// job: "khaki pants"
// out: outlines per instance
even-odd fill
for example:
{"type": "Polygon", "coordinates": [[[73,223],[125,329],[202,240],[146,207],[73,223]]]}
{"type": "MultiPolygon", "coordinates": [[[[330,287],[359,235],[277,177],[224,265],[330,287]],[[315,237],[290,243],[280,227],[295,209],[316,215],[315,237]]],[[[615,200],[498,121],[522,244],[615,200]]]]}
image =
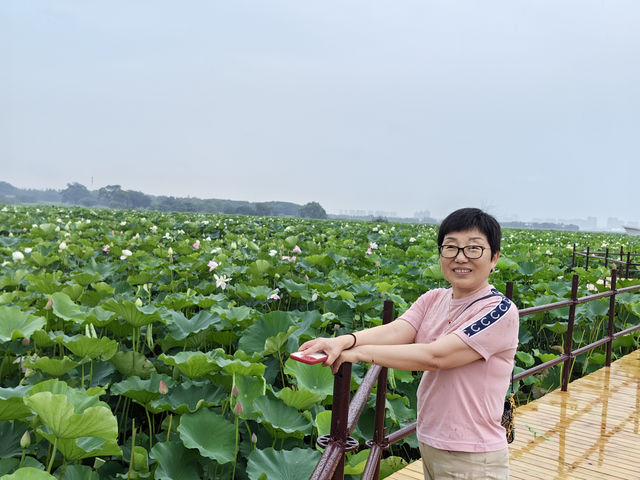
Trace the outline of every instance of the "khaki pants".
{"type": "Polygon", "coordinates": [[[463,479],[470,480],[508,480],[509,476],[508,469],[508,463],[509,459],[508,448],[502,450],[489,452],[463,452],[442,450],[420,443],[420,449],[422,457],[424,476],[425,480],[463,479]]]}

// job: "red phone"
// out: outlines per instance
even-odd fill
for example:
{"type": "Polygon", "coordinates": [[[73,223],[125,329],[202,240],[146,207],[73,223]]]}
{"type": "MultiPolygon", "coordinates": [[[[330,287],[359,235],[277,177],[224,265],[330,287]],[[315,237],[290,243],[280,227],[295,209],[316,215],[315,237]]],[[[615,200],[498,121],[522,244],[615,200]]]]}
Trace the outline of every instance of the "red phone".
{"type": "Polygon", "coordinates": [[[313,365],[319,363],[326,361],[328,357],[325,353],[320,352],[311,354],[303,354],[299,352],[295,352],[290,354],[290,358],[304,363],[313,365]]]}

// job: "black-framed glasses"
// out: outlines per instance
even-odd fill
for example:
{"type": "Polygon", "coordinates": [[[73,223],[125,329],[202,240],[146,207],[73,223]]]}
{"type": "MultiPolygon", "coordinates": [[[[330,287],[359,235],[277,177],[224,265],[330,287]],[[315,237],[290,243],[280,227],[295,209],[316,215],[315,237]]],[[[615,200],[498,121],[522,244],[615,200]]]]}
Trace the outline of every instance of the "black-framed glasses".
{"type": "Polygon", "coordinates": [[[486,247],[474,245],[460,247],[453,245],[442,245],[438,247],[441,257],[446,258],[456,258],[461,250],[465,257],[469,259],[477,259],[481,257],[486,247]]]}

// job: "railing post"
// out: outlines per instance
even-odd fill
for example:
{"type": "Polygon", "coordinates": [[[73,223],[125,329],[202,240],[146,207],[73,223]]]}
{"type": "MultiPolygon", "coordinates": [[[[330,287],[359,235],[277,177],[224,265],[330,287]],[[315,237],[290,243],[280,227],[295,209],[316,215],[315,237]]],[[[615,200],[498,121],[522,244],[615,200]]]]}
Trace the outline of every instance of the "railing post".
{"type": "Polygon", "coordinates": [[[573,247],[572,260],[572,264],[571,269],[573,270],[575,266],[576,249],[576,245],[574,242],[573,247]]]}
{"type": "Polygon", "coordinates": [[[591,247],[587,246],[586,251],[586,259],[585,270],[588,270],[589,266],[589,262],[590,248],[591,247]]]}
{"type": "Polygon", "coordinates": [[[621,245],[620,249],[619,260],[622,261],[624,257],[624,247],[621,245]]]}
{"type": "MultiPolygon", "coordinates": [[[[505,292],[505,296],[509,299],[512,300],[513,296],[513,285],[514,287],[513,281],[508,281],[506,284],[505,292]]],[[[575,243],[574,245],[574,251],[575,249],[575,243]]]]}
{"type": "Polygon", "coordinates": [[[625,274],[625,278],[629,279],[629,270],[631,259],[631,252],[628,252],[627,255],[626,270],[625,274]]]}
{"type": "Polygon", "coordinates": [[[350,396],[351,370],[352,366],[351,363],[343,363],[334,378],[331,430],[331,440],[338,443],[343,447],[341,457],[332,477],[332,480],[343,480],[344,476],[345,450],[343,446],[346,446],[348,433],[347,431],[348,415],[350,396]]]}
{"type": "Polygon", "coordinates": [[[610,299],[609,311],[608,320],[608,339],[606,351],[606,366],[608,367],[611,365],[613,333],[615,313],[615,297],[616,293],[617,270],[614,262],[611,272],[611,283],[610,288],[612,292],[610,299]]]}
{"type": "Polygon", "coordinates": [[[608,268],[608,262],[609,248],[607,247],[605,251],[605,268],[608,268]]]}
{"type": "Polygon", "coordinates": [[[572,350],[572,341],[575,317],[575,312],[577,303],[578,275],[574,274],[572,280],[571,300],[572,302],[569,308],[569,314],[567,330],[565,344],[564,353],[567,357],[564,362],[562,382],[562,391],[567,391],[569,381],[571,365],[573,359],[572,350]]]}
{"type": "MultiPolygon", "coordinates": [[[[378,376],[377,382],[376,403],[374,423],[374,432],[372,441],[366,443],[371,450],[362,475],[362,479],[379,479],[380,463],[382,449],[386,448],[388,444],[385,433],[385,427],[386,399],[388,375],[388,369],[383,367],[378,376]]],[[[383,307],[383,324],[387,324],[393,321],[393,311],[394,305],[392,301],[386,300],[383,307]]]]}

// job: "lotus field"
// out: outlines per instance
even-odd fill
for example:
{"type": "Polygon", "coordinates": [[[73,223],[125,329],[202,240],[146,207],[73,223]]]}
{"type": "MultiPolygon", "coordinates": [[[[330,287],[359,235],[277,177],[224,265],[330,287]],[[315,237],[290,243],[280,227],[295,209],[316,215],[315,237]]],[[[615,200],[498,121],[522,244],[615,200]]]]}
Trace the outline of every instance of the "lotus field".
{"type": "MultiPolygon", "coordinates": [[[[333,380],[330,369],[302,364],[287,358],[305,340],[318,335],[338,335],[381,323],[382,301],[393,299],[397,316],[426,290],[446,285],[439,268],[435,226],[402,224],[81,209],[77,208],[4,206],[0,213],[0,479],[276,479],[299,480],[309,476],[321,454],[314,440],[329,431],[333,380]]],[[[616,235],[505,229],[501,259],[491,281],[503,292],[507,281],[515,282],[514,299],[520,308],[569,298],[572,245],[638,250],[639,238],[616,235]]],[[[568,309],[562,309],[522,318],[516,372],[560,354],[568,309]]],[[[415,394],[420,377],[417,373],[390,370],[386,421],[391,432],[416,420],[415,394]]],[[[576,348],[604,335],[609,300],[603,299],[578,306],[574,336],[576,348]]],[[[560,372],[558,367],[517,384],[519,402],[525,402],[559,386],[560,372]]],[[[381,469],[385,476],[418,455],[415,436],[389,450],[381,469]]],[[[616,329],[637,323],[640,316],[640,294],[618,295],[616,329]]],[[[609,273],[601,266],[574,269],[580,276],[580,296],[605,289],[601,282],[609,273]]],[[[605,360],[601,349],[578,358],[571,373],[575,377],[599,368],[605,360]]],[[[353,435],[362,442],[373,434],[373,395],[353,435]]],[[[346,474],[357,475],[363,471],[367,449],[348,455],[346,474]]],[[[614,341],[614,355],[619,356],[639,346],[637,334],[614,341]]],[[[367,365],[353,365],[352,387],[355,391],[366,372],[367,365]]]]}

